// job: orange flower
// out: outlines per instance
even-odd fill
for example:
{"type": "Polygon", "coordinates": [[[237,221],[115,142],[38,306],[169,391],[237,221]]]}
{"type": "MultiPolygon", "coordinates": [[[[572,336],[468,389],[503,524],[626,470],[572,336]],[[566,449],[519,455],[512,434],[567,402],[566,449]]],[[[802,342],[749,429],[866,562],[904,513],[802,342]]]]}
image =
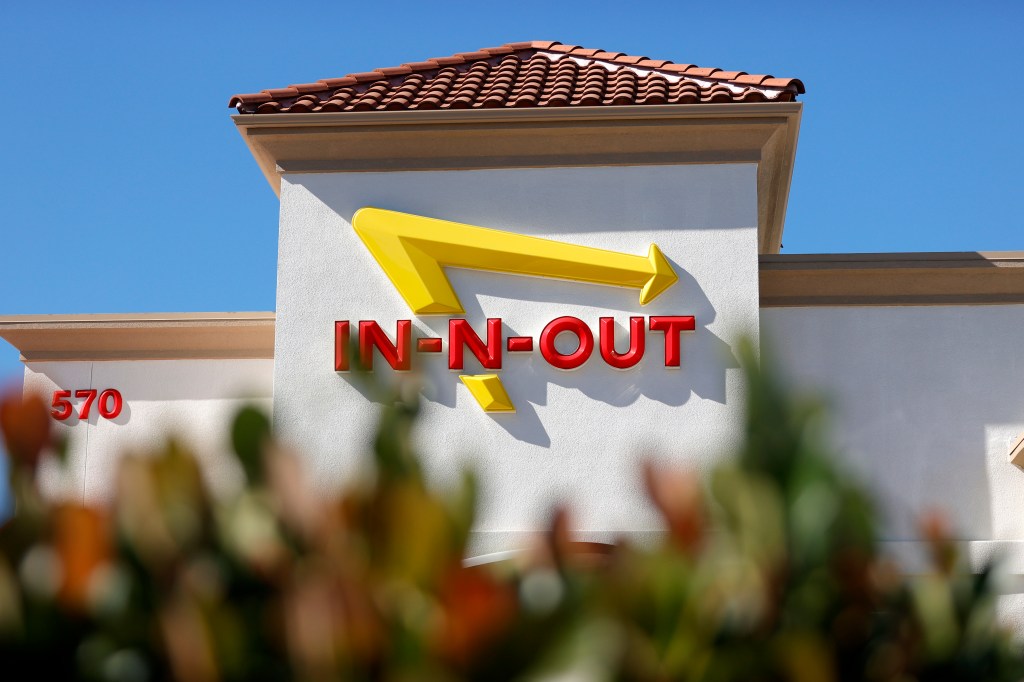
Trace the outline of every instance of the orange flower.
{"type": "Polygon", "coordinates": [[[13,464],[24,466],[30,469],[34,469],[41,453],[50,440],[50,417],[44,400],[37,395],[31,394],[22,397],[20,392],[11,391],[0,398],[0,430],[3,434],[4,444],[13,464]]]}
{"type": "Polygon", "coordinates": [[[58,597],[62,603],[75,610],[84,610],[88,605],[92,580],[96,570],[107,564],[111,551],[107,517],[96,509],[76,504],[63,504],[54,509],[54,546],[62,566],[62,582],[58,597]]]}
{"type": "Polygon", "coordinates": [[[448,575],[440,591],[440,597],[445,613],[444,623],[437,646],[443,655],[457,665],[466,666],[503,632],[516,615],[517,604],[515,594],[510,586],[497,580],[489,574],[486,567],[463,568],[457,566],[448,575]]]}

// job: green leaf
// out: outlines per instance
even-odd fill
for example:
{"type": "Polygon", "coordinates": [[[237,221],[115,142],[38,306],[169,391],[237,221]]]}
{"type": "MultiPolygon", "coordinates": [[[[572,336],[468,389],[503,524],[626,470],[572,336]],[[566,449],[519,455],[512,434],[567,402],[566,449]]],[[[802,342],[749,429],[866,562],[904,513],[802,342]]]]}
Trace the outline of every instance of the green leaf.
{"type": "Polygon", "coordinates": [[[269,420],[263,412],[256,408],[249,406],[242,409],[235,418],[232,428],[232,444],[235,451],[250,483],[255,484],[261,483],[264,478],[264,464],[263,459],[264,451],[271,438],[271,425],[269,420]]]}

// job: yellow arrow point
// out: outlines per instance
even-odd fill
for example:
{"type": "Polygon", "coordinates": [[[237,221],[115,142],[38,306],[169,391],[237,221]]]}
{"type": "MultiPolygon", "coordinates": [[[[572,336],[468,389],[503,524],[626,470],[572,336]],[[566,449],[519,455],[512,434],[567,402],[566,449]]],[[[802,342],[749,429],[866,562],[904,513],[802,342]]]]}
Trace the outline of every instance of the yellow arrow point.
{"type": "Polygon", "coordinates": [[[678,277],[671,265],[659,249],[656,244],[651,244],[648,257],[654,273],[642,288],[640,296],[640,305],[646,305],[677,281],[678,277]]]}
{"type": "Polygon", "coordinates": [[[498,412],[509,413],[515,412],[515,407],[508,395],[498,375],[493,374],[485,375],[463,375],[459,377],[485,412],[498,413],[498,412]]]}

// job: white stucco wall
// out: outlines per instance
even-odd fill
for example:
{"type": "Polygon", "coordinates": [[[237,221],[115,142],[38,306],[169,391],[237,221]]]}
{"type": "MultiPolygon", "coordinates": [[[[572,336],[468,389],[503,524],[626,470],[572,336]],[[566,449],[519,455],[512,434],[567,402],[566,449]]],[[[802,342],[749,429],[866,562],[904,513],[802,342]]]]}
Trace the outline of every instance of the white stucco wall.
{"type": "Polygon", "coordinates": [[[74,417],[54,424],[69,439],[68,465],[62,469],[53,462],[46,462],[41,481],[48,494],[98,502],[111,496],[118,459],[127,452],[142,452],[162,446],[170,433],[194,451],[202,462],[205,478],[214,490],[228,491],[241,483],[241,471],[230,452],[230,428],[232,417],[244,404],[253,404],[271,412],[273,385],[273,360],[157,360],[149,361],[61,362],[26,363],[24,391],[40,393],[48,402],[56,390],[118,389],[124,398],[122,413],[112,421],[101,417],[94,403],[88,422],[78,419],[77,401],[74,417]]]}
{"type": "MultiPolygon", "coordinates": [[[[758,334],[756,166],[738,165],[582,168],[425,172],[286,175],[282,184],[275,363],[275,420],[279,434],[302,447],[321,487],[330,488],[359,472],[377,421],[370,401],[351,376],[333,371],[333,321],[375,319],[393,336],[395,319],[413,319],[414,330],[447,337],[448,316],[414,316],[351,228],[350,221],[357,208],[372,206],[642,255],[656,242],[678,272],[681,280],[648,306],[639,307],[637,290],[451,269],[449,275],[475,329],[482,334],[486,317],[502,317],[507,335],[538,335],[546,323],[561,315],[574,315],[588,322],[596,333],[599,315],[613,315],[624,326],[630,315],[696,315],[697,332],[683,337],[681,369],[664,368],[660,333],[648,335],[649,350],[639,366],[620,372],[607,367],[596,353],[586,365],[569,373],[553,369],[538,354],[506,355],[501,377],[519,411],[510,415],[484,414],[448,367],[445,354],[413,354],[427,385],[418,439],[430,475],[442,484],[455,479],[466,464],[477,469],[484,490],[475,540],[479,552],[515,546],[517,532],[541,527],[554,500],[566,501],[573,509],[578,527],[595,533],[655,528],[656,522],[639,487],[639,461],[658,455],[701,469],[736,442],[743,399],[735,347],[738,337],[758,334]]],[[[387,380],[394,373],[378,360],[375,370],[387,380]]],[[[468,360],[466,373],[481,372],[475,360],[468,360]]]]}
{"type": "Polygon", "coordinates": [[[917,522],[926,511],[941,511],[950,519],[963,559],[975,571],[995,561],[1000,573],[1003,594],[998,603],[999,618],[1024,639],[1024,472],[1007,461],[1011,445],[1024,429],[1024,342],[1024,305],[975,306],[774,308],[761,310],[762,336],[767,355],[776,359],[795,385],[822,393],[831,405],[833,439],[852,473],[871,485],[886,519],[884,547],[910,572],[925,568],[926,549],[917,532],[917,522]]]}
{"type": "Polygon", "coordinates": [[[834,406],[834,436],[841,452],[854,471],[868,481],[881,496],[888,521],[887,538],[894,540],[916,538],[916,522],[925,510],[940,509],[950,513],[959,537],[965,540],[1024,540],[1024,472],[1007,462],[1012,441],[1024,431],[1024,305],[975,306],[774,308],[761,311],[764,341],[797,384],[823,391],[834,406]]]}

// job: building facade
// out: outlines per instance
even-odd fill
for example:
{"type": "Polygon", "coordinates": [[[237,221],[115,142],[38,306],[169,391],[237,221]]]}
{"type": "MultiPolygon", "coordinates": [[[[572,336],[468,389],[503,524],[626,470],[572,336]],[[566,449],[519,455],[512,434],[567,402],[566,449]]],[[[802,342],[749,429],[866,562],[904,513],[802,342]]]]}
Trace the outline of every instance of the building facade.
{"type": "MultiPolygon", "coordinates": [[[[171,429],[185,435],[203,456],[210,485],[228,491],[242,477],[226,452],[228,418],[242,404],[253,401],[272,411],[278,435],[304,453],[314,478],[326,491],[358,474],[375,425],[377,395],[356,370],[368,367],[384,386],[405,378],[423,395],[419,441],[429,476],[443,486],[469,465],[479,473],[484,493],[472,549],[480,556],[520,547],[557,500],[572,506],[583,540],[637,539],[661,532],[639,486],[638,462],[653,457],[702,471],[732,450],[741,437],[744,388],[736,350],[744,338],[761,345],[795,383],[832,397],[835,441],[853,473],[869,482],[881,498],[891,551],[912,570],[923,558],[915,521],[932,508],[948,510],[967,556],[978,566],[1000,554],[1012,576],[1024,577],[1024,424],[1024,394],[1017,390],[1024,367],[1024,253],[779,254],[801,116],[799,80],[704,68],[547,42],[517,44],[231,98],[235,123],[281,202],[277,302],[275,313],[7,317],[0,320],[0,334],[23,353],[26,389],[52,397],[55,418],[71,440],[70,469],[45,472],[49,490],[101,501],[109,491],[119,453],[151,444],[171,429]]],[[[1024,584],[1009,582],[1002,607],[1024,632],[1024,584]]]]}

